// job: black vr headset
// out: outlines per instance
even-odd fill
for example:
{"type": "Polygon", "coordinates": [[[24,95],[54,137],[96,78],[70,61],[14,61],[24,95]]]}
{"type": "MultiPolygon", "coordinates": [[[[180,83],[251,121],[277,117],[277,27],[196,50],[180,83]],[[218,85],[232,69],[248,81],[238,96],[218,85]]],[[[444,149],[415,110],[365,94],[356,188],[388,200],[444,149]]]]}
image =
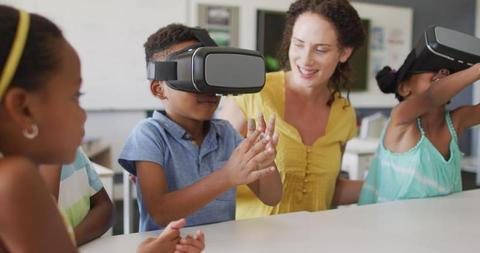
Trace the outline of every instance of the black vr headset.
{"type": "Polygon", "coordinates": [[[173,89],[190,92],[228,95],[229,94],[254,93],[259,91],[263,88],[265,81],[265,65],[263,56],[256,51],[229,47],[218,47],[216,43],[210,38],[207,31],[203,29],[193,28],[191,29],[199,43],[175,53],[169,55],[165,61],[152,61],[147,63],[147,78],[150,80],[162,80],[166,81],[167,85],[173,89]]]}
{"type": "Polygon", "coordinates": [[[448,69],[452,73],[465,69],[474,64],[480,62],[480,39],[470,35],[453,30],[438,26],[431,26],[425,31],[424,36],[422,36],[399,70],[397,80],[402,81],[406,79],[412,74],[424,72],[436,72],[444,68],[448,69]]]}

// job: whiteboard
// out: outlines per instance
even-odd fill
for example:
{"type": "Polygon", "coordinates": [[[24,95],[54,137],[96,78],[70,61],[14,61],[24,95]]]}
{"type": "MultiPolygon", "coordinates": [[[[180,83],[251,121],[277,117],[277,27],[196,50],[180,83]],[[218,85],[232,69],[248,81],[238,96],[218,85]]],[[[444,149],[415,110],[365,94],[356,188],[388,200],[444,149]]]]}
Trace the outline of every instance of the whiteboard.
{"type": "Polygon", "coordinates": [[[82,64],[83,91],[85,95],[81,98],[81,105],[88,110],[132,110],[158,108],[161,102],[150,94],[149,83],[146,79],[145,60],[143,45],[149,35],[161,27],[173,22],[185,23],[187,14],[187,1],[145,0],[137,1],[115,0],[0,0],[3,3],[22,8],[31,12],[37,12],[49,18],[61,27],[66,37],[79,54],[82,64]]]}

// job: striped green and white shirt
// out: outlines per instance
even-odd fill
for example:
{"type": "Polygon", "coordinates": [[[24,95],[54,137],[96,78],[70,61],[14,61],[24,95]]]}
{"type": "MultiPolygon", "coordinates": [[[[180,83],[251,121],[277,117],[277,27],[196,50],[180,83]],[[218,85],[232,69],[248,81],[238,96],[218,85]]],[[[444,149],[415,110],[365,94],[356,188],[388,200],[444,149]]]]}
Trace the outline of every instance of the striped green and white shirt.
{"type": "Polygon", "coordinates": [[[70,224],[74,227],[78,226],[81,223],[88,213],[90,209],[90,197],[94,195],[103,188],[101,181],[94,169],[92,164],[83,151],[79,148],[77,152],[75,160],[72,164],[66,165],[62,167],[58,200],[58,206],[67,217],[70,224]]]}

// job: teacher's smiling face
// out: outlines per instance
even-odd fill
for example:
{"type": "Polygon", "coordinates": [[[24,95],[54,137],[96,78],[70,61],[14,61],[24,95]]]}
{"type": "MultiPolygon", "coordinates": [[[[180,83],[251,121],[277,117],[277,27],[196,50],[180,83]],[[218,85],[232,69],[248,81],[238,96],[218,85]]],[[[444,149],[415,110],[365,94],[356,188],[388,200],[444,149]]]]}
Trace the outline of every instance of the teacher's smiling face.
{"type": "Polygon", "coordinates": [[[325,18],[317,14],[311,12],[307,12],[300,15],[297,19],[293,27],[291,40],[289,50],[289,59],[294,83],[311,87],[321,85],[327,85],[339,62],[345,62],[351,54],[352,48],[341,48],[338,42],[338,38],[336,30],[333,24],[325,18]]]}

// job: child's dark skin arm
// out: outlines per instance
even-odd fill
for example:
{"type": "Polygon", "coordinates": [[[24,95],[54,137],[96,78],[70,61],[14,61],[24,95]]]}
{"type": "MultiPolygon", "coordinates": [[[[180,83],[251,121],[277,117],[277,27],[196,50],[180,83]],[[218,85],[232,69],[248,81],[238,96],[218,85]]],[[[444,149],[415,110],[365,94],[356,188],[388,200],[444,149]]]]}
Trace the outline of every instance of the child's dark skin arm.
{"type": "Polygon", "coordinates": [[[94,195],[90,197],[90,211],[84,219],[74,230],[77,242],[77,245],[81,245],[101,236],[112,226],[114,216],[114,212],[113,205],[107,193],[103,187],[101,190],[94,195]]]}
{"type": "Polygon", "coordinates": [[[233,187],[242,184],[247,184],[273,172],[271,168],[256,170],[258,164],[257,160],[261,161],[270,154],[264,150],[269,141],[257,141],[260,133],[256,130],[255,133],[243,141],[234,151],[231,157],[222,168],[198,181],[184,188],[173,192],[169,192],[166,178],[162,167],[155,163],[143,161],[137,161],[136,164],[138,179],[146,207],[156,222],[160,225],[164,226],[169,222],[184,217],[188,216],[207,204],[219,195],[233,187]]]}
{"type": "Polygon", "coordinates": [[[463,106],[458,108],[451,113],[453,123],[457,133],[460,137],[462,135],[464,130],[474,126],[480,124],[480,104],[476,104],[478,105],[470,106],[463,106]]]}
{"type": "MultiPolygon", "coordinates": [[[[400,103],[392,110],[390,122],[385,133],[384,143],[385,147],[396,152],[403,152],[413,147],[418,140],[420,134],[416,125],[416,119],[430,110],[435,110],[447,103],[453,97],[463,89],[477,80],[480,76],[480,64],[476,64],[469,68],[444,77],[430,84],[428,89],[405,100],[400,103]]],[[[411,77],[409,85],[400,84],[399,91],[405,88],[404,92],[406,92],[408,87],[415,83],[421,85],[426,81],[432,82],[432,80],[425,80],[427,74],[419,74],[411,77]]],[[[436,75],[443,75],[439,71],[436,75]]],[[[430,77],[435,79],[435,76],[430,77]]]]}
{"type": "Polygon", "coordinates": [[[52,197],[48,191],[36,168],[32,163],[20,158],[5,158],[0,161],[0,205],[3,209],[0,213],[0,239],[4,247],[10,252],[77,252],[72,242],[69,237],[64,223],[52,197]]]}
{"type": "Polygon", "coordinates": [[[480,78],[480,64],[476,64],[469,68],[447,76],[432,84],[428,90],[422,94],[414,98],[405,100],[398,105],[392,110],[391,117],[391,126],[394,127],[407,126],[415,122],[415,119],[429,110],[434,107],[437,107],[447,103],[448,101],[462,90],[469,85],[473,83],[480,78]]]}
{"type": "Polygon", "coordinates": [[[363,185],[363,180],[351,180],[342,178],[338,178],[336,184],[335,193],[331,204],[335,206],[340,205],[344,205],[357,203],[359,198],[360,192],[363,185]]]}

